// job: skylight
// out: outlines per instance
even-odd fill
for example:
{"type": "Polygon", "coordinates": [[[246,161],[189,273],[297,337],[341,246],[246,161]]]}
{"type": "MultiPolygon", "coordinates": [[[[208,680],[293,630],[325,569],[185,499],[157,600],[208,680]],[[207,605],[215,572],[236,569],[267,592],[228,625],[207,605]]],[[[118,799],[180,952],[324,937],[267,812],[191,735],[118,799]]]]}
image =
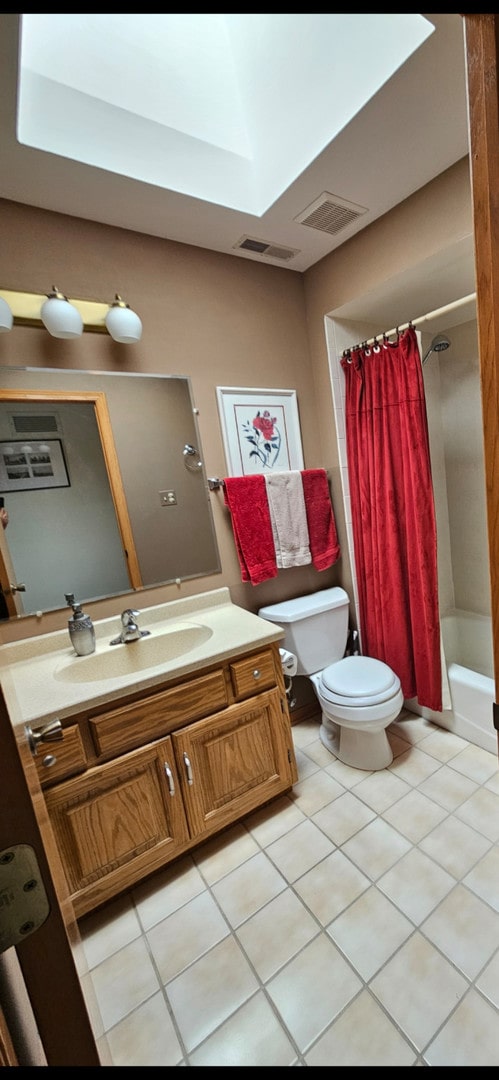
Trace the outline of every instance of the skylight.
{"type": "Polygon", "coordinates": [[[21,144],[146,183],[261,216],[433,32],[433,25],[419,14],[22,14],[19,102],[17,135],[21,144]]]}

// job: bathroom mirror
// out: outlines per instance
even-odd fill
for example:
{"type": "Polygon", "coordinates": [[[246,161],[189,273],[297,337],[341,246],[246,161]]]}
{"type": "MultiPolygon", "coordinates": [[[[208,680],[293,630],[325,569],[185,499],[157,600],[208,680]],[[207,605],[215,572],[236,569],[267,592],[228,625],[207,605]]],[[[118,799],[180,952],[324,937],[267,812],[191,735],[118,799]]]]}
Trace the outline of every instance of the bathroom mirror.
{"type": "Polygon", "coordinates": [[[221,568],[190,380],[184,377],[51,369],[5,367],[1,369],[0,410],[0,494],[9,518],[0,546],[0,582],[5,600],[2,618],[64,608],[66,593],[74,593],[82,603],[161,584],[218,573],[221,568]]]}

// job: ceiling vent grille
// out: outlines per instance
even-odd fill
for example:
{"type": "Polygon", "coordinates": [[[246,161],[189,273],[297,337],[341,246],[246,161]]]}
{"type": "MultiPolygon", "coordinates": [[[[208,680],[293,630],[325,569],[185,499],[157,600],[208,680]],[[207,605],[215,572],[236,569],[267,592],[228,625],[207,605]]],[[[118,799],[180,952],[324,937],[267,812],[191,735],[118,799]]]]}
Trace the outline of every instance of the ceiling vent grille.
{"type": "Polygon", "coordinates": [[[234,246],[235,248],[251,252],[267,258],[276,259],[282,261],[288,261],[300,253],[298,250],[287,248],[277,244],[260,240],[246,236],[242,236],[234,246]]]}
{"type": "Polygon", "coordinates": [[[294,220],[299,223],[331,235],[335,235],[350,225],[367,212],[367,208],[354,204],[329,193],[325,192],[298,216],[294,220]]]}
{"type": "Polygon", "coordinates": [[[58,433],[59,427],[57,416],[53,415],[31,413],[29,414],[11,414],[10,421],[13,430],[15,434],[20,434],[37,435],[41,436],[51,434],[58,433]]]}

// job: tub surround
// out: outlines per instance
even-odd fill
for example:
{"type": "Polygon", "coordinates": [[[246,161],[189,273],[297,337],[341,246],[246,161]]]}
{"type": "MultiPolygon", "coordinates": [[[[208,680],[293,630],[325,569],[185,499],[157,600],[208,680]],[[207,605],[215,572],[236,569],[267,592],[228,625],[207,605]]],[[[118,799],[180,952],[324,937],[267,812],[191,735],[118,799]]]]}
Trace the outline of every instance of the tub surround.
{"type": "Polygon", "coordinates": [[[128,644],[109,646],[120,629],[120,610],[115,616],[95,622],[96,650],[90,657],[77,657],[66,629],[3,645],[0,651],[0,679],[13,724],[49,721],[55,717],[64,718],[81,708],[109,703],[127,693],[150,689],[171,677],[180,677],[255,648],[275,642],[284,637],[281,629],[232,603],[229,588],[224,588],[142,609],[138,619],[141,629],[150,631],[150,637],[128,644]],[[169,630],[181,629],[184,622],[186,627],[199,626],[207,631],[205,638],[181,655],[169,656],[166,645],[169,630]],[[141,649],[160,633],[165,633],[165,657],[144,668],[134,666],[134,658],[141,664],[141,649]],[[106,673],[101,679],[92,676],[92,660],[101,663],[103,655],[110,657],[106,673]],[[89,680],[78,676],[83,664],[88,664],[89,680]],[[123,671],[125,649],[126,662],[130,661],[130,672],[123,671]],[[116,663],[116,676],[111,672],[116,663]]]}

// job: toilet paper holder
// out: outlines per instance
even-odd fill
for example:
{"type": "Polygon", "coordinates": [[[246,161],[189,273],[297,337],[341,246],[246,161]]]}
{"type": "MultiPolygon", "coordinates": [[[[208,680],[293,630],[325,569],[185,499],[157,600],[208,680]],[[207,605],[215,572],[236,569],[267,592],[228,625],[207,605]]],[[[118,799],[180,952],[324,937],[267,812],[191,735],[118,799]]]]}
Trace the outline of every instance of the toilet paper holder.
{"type": "Polygon", "coordinates": [[[280,648],[281,661],[284,678],[285,690],[289,708],[292,709],[296,704],[296,698],[292,696],[293,690],[292,677],[297,673],[297,657],[292,653],[284,648],[280,648]]]}

